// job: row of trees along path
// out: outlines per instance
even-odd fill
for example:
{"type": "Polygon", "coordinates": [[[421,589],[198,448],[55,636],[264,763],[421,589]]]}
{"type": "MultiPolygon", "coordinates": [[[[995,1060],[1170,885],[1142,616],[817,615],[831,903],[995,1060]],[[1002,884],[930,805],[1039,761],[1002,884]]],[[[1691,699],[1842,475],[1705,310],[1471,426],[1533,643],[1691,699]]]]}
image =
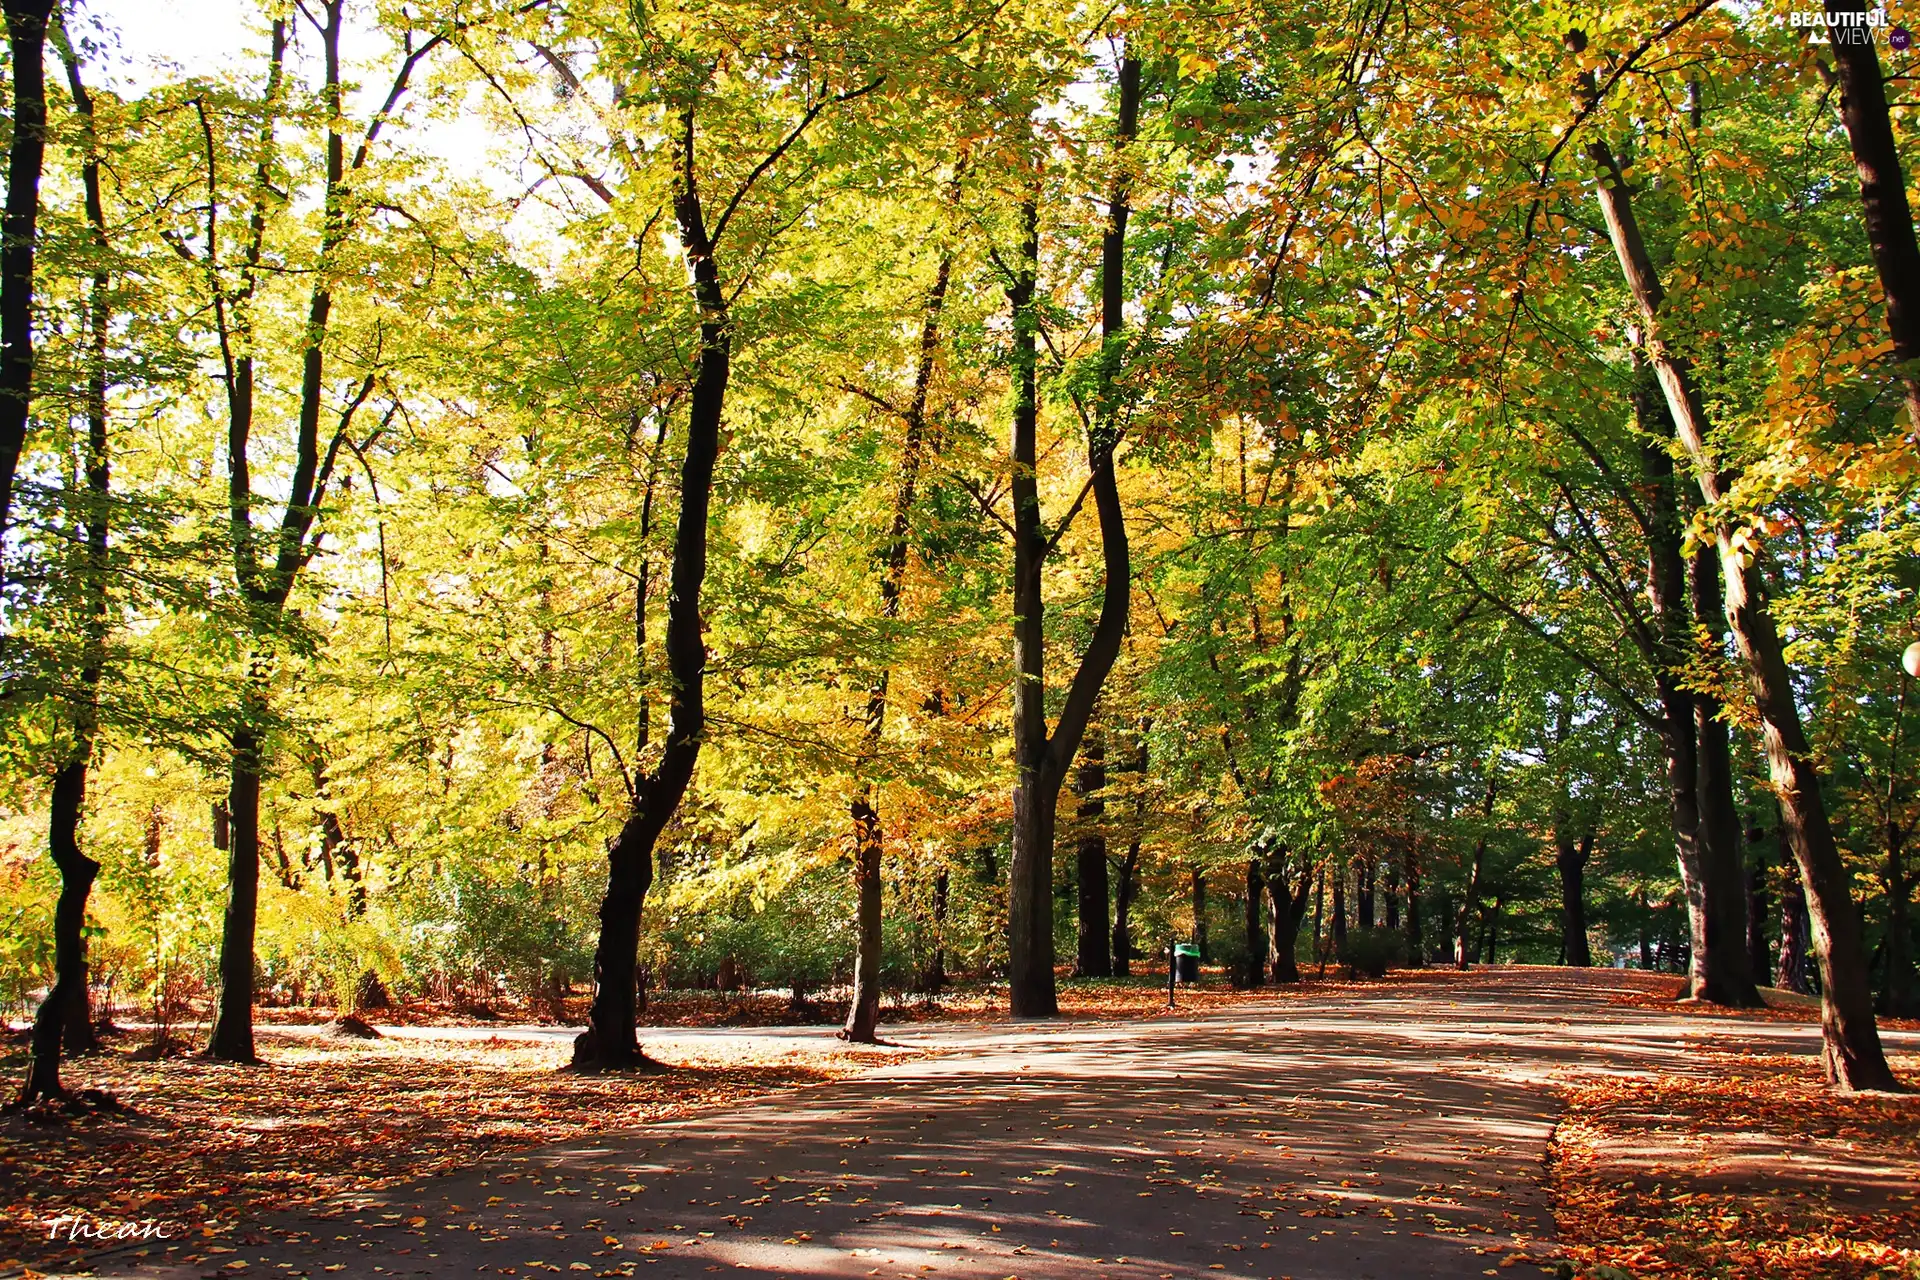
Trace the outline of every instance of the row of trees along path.
{"type": "MultiPolygon", "coordinates": [[[[1495,573],[1438,537],[1430,544],[1365,475],[1316,471],[1278,385],[1323,442],[1341,414],[1374,412],[1387,356],[1368,378],[1242,377],[1267,337],[1306,302],[1283,296],[1297,240],[1354,237],[1333,195],[1357,172],[1398,182],[1371,126],[1397,45],[1384,15],[1335,67],[1288,45],[1292,28],[1260,19],[1218,37],[1241,40],[1249,75],[1339,141],[1292,152],[1257,183],[1268,198],[1208,222],[1188,208],[1257,138],[1230,120],[1250,107],[1171,18],[1129,10],[1085,26],[1001,26],[995,12],[911,4],[826,25],[802,49],[782,21],[723,51],[718,18],[589,5],[563,19],[539,3],[485,5],[433,20],[366,16],[391,37],[378,77],[362,84],[342,55],[356,17],[349,0],[319,0],[272,19],[258,91],[187,88],[167,99],[150,126],[173,146],[171,169],[190,176],[157,231],[116,215],[134,171],[104,188],[129,104],[88,92],[85,45],[49,0],[5,0],[14,125],[0,238],[0,525],[17,564],[40,565],[44,532],[65,519],[79,550],[75,658],[47,660],[20,626],[8,638],[26,675],[8,678],[36,707],[52,708],[60,744],[47,789],[49,855],[61,878],[53,928],[55,983],[40,1007],[21,1105],[63,1098],[62,1052],[89,1048],[84,922],[100,863],[81,849],[92,772],[110,739],[158,732],[122,710],[111,592],[144,532],[114,526],[113,444],[138,428],[111,422],[125,361],[114,334],[156,327],[114,311],[157,268],[120,241],[143,234],[163,250],[222,408],[224,582],[197,608],[220,617],[239,656],[194,731],[225,743],[226,902],[209,1054],[254,1062],[264,792],[320,648],[301,605],[356,462],[380,501],[373,460],[430,400],[385,285],[365,264],[393,227],[447,233],[408,208],[393,140],[436,77],[469,75],[539,156],[541,180],[584,197],[642,272],[664,244],[683,274],[676,375],[629,410],[629,446],[654,427],[639,518],[629,648],[619,657],[637,673],[625,751],[586,706],[539,704],[611,756],[623,799],[607,840],[588,1026],[574,1064],[594,1071],[648,1066],[638,1036],[642,919],[663,839],[683,813],[706,744],[711,656],[704,593],[714,537],[729,516],[720,459],[743,416],[733,398],[742,366],[756,395],[780,373],[765,345],[740,349],[742,316],[777,325],[768,261],[831,218],[848,192],[930,174],[939,192],[901,397],[881,361],[838,388],[879,410],[899,436],[881,533],[863,589],[874,597],[881,658],[867,664],[849,775],[835,784],[851,854],[855,914],[850,1040],[875,1040],[883,968],[883,783],[899,771],[888,728],[901,714],[889,644],[912,627],[906,607],[931,477],[945,487],[972,447],[942,397],[958,335],[996,354],[1009,437],[1003,485],[961,484],[1009,545],[1011,854],[1004,925],[1011,1011],[1022,1018],[1056,1014],[1055,843],[1062,789],[1078,759],[1079,972],[1101,975],[1128,958],[1128,907],[1137,893],[1138,837],[1121,866],[1117,919],[1108,921],[1107,732],[1098,719],[1115,668],[1139,625],[1136,584],[1165,590],[1212,533],[1141,567],[1123,508],[1122,443],[1149,473],[1182,434],[1242,433],[1234,520],[1217,541],[1244,566],[1281,553],[1313,559],[1313,513],[1338,498],[1381,531],[1381,546],[1440,564],[1463,593],[1657,742],[1689,926],[1693,998],[1733,1006],[1758,1003],[1730,729],[1743,715],[1758,739],[1811,919],[1827,1073],[1843,1089],[1893,1089],[1876,1029],[1868,942],[1771,599],[1767,551],[1702,370],[1700,308],[1642,218],[1652,198],[1613,140],[1635,78],[1715,18],[1707,0],[1592,47],[1582,31],[1475,29],[1466,43],[1520,39],[1573,89],[1549,122],[1552,143],[1503,196],[1521,231],[1502,297],[1508,338],[1555,278],[1535,263],[1553,227],[1577,225],[1574,190],[1588,192],[1618,265],[1628,391],[1610,407],[1633,430],[1631,453],[1562,421],[1623,530],[1590,520],[1562,477],[1563,512],[1536,534],[1569,562],[1609,611],[1613,653],[1579,646],[1495,573]],[[37,259],[51,122],[44,65],[51,42],[65,74],[84,234],[37,259]],[[1053,289],[1041,286],[1071,254],[1049,169],[1069,156],[1096,195],[1097,269],[1053,289]],[[1077,600],[1069,628],[1048,627],[1048,589],[1089,499],[1097,522],[1098,606],[1077,600]],[[79,281],[72,391],[47,400],[35,318],[79,281]],[[54,484],[23,463],[69,398],[79,409],[78,481],[46,518],[54,484]],[[1085,445],[1078,496],[1049,519],[1047,413],[1085,445]],[[554,142],[528,113],[584,106],[593,128],[554,142]],[[662,503],[676,502],[664,597],[649,541],[662,503]],[[1274,442],[1265,478],[1248,479],[1247,423],[1274,442]],[[1074,76],[1097,72],[1098,109],[1066,111],[1074,76]],[[1744,694],[1698,677],[1731,654],[1744,694]],[[661,659],[649,656],[649,615],[665,611],[661,659]],[[665,734],[652,736],[653,698],[665,694],[665,734]],[[1048,664],[1077,652],[1058,692],[1048,664]],[[684,423],[670,482],[669,421],[684,423]],[[1138,201],[1151,244],[1128,238],[1138,201]],[[982,304],[982,278],[1002,297],[998,316],[982,304]]],[[[1149,600],[1158,643],[1192,655],[1243,828],[1251,975],[1295,981],[1301,921],[1328,854],[1300,813],[1315,789],[1286,774],[1289,747],[1314,730],[1311,682],[1340,662],[1316,639],[1304,568],[1248,571],[1199,624],[1149,600]]],[[[1920,260],[1878,49],[1860,0],[1833,0],[1831,62],[1815,54],[1860,178],[1858,216],[1866,234],[1890,348],[1874,367],[1920,421],[1920,260]]],[[[1596,841],[1575,815],[1575,783],[1557,772],[1548,825],[1564,899],[1562,957],[1590,961],[1583,883],[1596,841]]],[[[1457,961],[1466,964],[1498,794],[1498,759],[1489,758],[1467,885],[1457,922],[1457,961]]],[[[1888,767],[1887,888],[1898,935],[1906,930],[1902,828],[1892,812],[1900,721],[1888,767]]],[[[318,752],[308,762],[329,851],[351,851],[318,752]]],[[[1409,928],[1419,938],[1420,866],[1403,859],[1409,928]]],[[[28,618],[56,574],[10,581],[28,618]]],[[[1562,748],[1583,728],[1563,693],[1550,736],[1562,748]]],[[[1689,80],[1683,127],[1701,129],[1710,93],[1689,80]]],[[[385,516],[378,526],[380,592],[393,631],[385,516]]],[[[1134,764],[1145,776],[1154,708],[1138,716],[1134,764]]],[[[1393,75],[1451,75],[1431,49],[1393,75]]],[[[1905,937],[1889,937],[1889,964],[1912,965],[1905,937]]]]}

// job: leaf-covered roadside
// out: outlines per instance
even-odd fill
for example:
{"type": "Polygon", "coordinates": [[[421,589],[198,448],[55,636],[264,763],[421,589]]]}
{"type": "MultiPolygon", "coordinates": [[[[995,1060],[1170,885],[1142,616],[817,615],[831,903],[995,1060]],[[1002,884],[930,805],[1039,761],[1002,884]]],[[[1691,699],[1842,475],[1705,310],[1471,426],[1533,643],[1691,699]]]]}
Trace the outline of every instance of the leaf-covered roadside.
{"type": "MultiPolygon", "coordinates": [[[[674,1069],[663,1074],[590,1076],[558,1071],[570,1052],[566,1043],[496,1038],[465,1041],[391,1038],[366,1044],[264,1033],[264,1067],[240,1067],[193,1057],[138,1063],[119,1050],[77,1064],[89,1082],[114,1092],[134,1114],[42,1129],[9,1119],[0,1151],[0,1267],[53,1265],[78,1256],[78,1248],[48,1240],[48,1221],[63,1215],[179,1223],[213,1249],[224,1247],[243,1224],[266,1213],[465,1167],[494,1153],[672,1118],[773,1090],[849,1075],[877,1061],[898,1061],[911,1052],[732,1038],[711,1048],[680,1043],[659,1055],[674,1069]]],[[[18,1052],[0,1061],[2,1070],[19,1070],[18,1052]]]]}
{"type": "MultiPolygon", "coordinates": [[[[1331,967],[1323,978],[1309,974],[1300,984],[1249,989],[1231,987],[1224,970],[1208,967],[1199,986],[1181,985],[1169,1010],[1164,974],[1100,980],[1061,979],[1057,998],[1063,1018],[1132,1018],[1191,1014],[1233,1007],[1251,1000],[1282,998],[1296,1000],[1352,989],[1357,985],[1331,967]]],[[[648,998],[644,1038],[656,1028],[755,1028],[839,1025],[846,1020],[846,999],[815,996],[798,1005],[785,995],[762,992],[732,993],[677,990],[648,998]]],[[[438,1027],[526,1024],[579,1026],[583,1023],[588,1006],[585,997],[568,997],[564,1022],[555,1019],[550,1002],[502,1001],[477,1018],[472,1008],[444,1002],[409,1001],[368,1016],[383,1026],[438,1027]]],[[[894,999],[881,1008],[879,1021],[890,1026],[997,1020],[1006,1016],[1005,984],[973,981],[950,982],[936,998],[894,999]]],[[[310,1026],[332,1021],[336,1010],[322,1006],[281,1006],[255,1011],[261,1026],[310,1026]]],[[[1361,980],[1357,988],[1374,992],[1409,982],[1444,982],[1457,977],[1451,970],[1401,970],[1382,980],[1361,980]]],[[[210,1004],[197,1009],[202,1021],[210,1012],[210,1004]]]]}
{"type": "MultiPolygon", "coordinates": [[[[1613,1003],[1667,1014],[1819,1025],[1820,1005],[1818,998],[1769,988],[1761,993],[1766,1005],[1756,1008],[1733,1008],[1679,997],[1672,982],[1658,974],[1629,985],[1611,997],[1613,1003]]],[[[1876,1022],[1883,1030],[1920,1031],[1920,1019],[1880,1015],[1876,1022]]]]}
{"type": "MultiPolygon", "coordinates": [[[[1716,1059],[1712,1076],[1631,1075],[1573,1086],[1549,1156],[1548,1176],[1561,1243],[1583,1274],[1703,1278],[1768,1277],[1894,1280],[1920,1276],[1920,1191],[1911,1174],[1920,1164],[1920,1095],[1836,1095],[1824,1087],[1815,1065],[1803,1059],[1732,1055],[1716,1059]]],[[[1920,1060],[1910,1056],[1893,1064],[1909,1080],[1920,1060]]]]}

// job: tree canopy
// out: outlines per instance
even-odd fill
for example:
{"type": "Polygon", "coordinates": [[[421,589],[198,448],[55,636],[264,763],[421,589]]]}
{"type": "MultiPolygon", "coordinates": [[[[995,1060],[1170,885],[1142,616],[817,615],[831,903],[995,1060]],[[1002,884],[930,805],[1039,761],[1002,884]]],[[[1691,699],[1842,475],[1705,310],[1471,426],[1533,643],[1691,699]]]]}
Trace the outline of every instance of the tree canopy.
{"type": "Polygon", "coordinates": [[[1188,3],[487,0],[257,2],[218,74],[129,62],[108,8],[7,0],[9,180],[0,268],[0,891],[8,998],[40,1005],[31,1095],[53,1090],[92,1001],[212,1012],[211,1052],[249,1061],[255,1005],[326,998],[348,1011],[389,990],[470,1003],[591,996],[579,1066],[636,1066],[647,984],[847,988],[849,1036],[871,1039],[878,999],[962,974],[1008,981],[1015,1013],[1052,1013],[1057,958],[1087,977],[1161,965],[1168,938],[1194,939],[1245,983],[1297,980],[1303,964],[1532,962],[1673,967],[1701,999],[1749,1005],[1776,984],[1822,994],[1829,1077],[1846,1088],[1890,1085],[1874,1013],[1920,1013],[1908,837],[1917,816],[1907,649],[1920,579],[1920,263],[1903,177],[1912,116],[1882,85],[1900,54],[1839,25],[1826,45],[1758,10],[1710,3],[1427,7],[1357,0],[1215,9],[1188,3]]]}

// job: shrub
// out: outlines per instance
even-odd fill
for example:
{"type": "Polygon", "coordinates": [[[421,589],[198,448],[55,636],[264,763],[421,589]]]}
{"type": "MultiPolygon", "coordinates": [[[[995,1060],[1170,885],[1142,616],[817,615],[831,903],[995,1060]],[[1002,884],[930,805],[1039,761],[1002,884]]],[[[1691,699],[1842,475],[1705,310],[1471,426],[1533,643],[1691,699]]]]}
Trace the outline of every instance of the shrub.
{"type": "Polygon", "coordinates": [[[1376,979],[1383,978],[1390,968],[1403,964],[1405,959],[1405,938],[1399,930],[1375,927],[1349,931],[1337,954],[1338,961],[1347,966],[1349,977],[1365,976],[1376,979]]]}

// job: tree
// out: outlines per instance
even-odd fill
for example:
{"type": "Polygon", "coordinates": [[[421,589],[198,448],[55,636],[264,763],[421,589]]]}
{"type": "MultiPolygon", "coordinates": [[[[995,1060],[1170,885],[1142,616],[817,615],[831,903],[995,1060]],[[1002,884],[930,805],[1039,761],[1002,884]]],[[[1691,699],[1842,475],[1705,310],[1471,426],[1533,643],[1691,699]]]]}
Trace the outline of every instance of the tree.
{"type": "Polygon", "coordinates": [[[14,1107],[23,1108],[41,1100],[66,1101],[60,1073],[61,1052],[98,1048],[89,1016],[87,961],[83,925],[99,863],[80,848],[80,828],[99,730],[108,620],[110,462],[107,426],[108,248],[92,101],[82,79],[78,57],[60,30],[55,37],[82,130],[82,177],[86,218],[96,259],[90,273],[85,314],[87,365],[83,402],[86,427],[85,494],[81,501],[83,657],[76,690],[67,710],[72,742],[55,776],[50,797],[48,841],[51,858],[60,871],[61,887],[54,920],[56,978],[35,1018],[32,1036],[32,1063],[14,1107]]]}
{"type": "MultiPolygon", "coordinates": [[[[1823,1066],[1830,1080],[1850,1090],[1894,1087],[1874,1023],[1860,923],[1821,792],[1819,775],[1802,726],[1777,629],[1764,601],[1757,549],[1740,544],[1724,520],[1714,520],[1713,531],[1723,585],[1726,616],[1747,673],[1763,729],[1770,772],[1782,806],[1785,824],[1807,891],[1822,979],[1823,1066]]],[[[1641,336],[1705,503],[1711,508],[1727,499],[1728,480],[1707,441],[1711,431],[1688,357],[1667,345],[1660,326],[1666,295],[1634,217],[1631,193],[1606,141],[1594,138],[1587,149],[1600,174],[1598,189],[1609,235],[1646,329],[1641,336]]],[[[1584,36],[1569,43],[1584,48],[1584,36]]]]}
{"type": "Polygon", "coordinates": [[[1882,71],[1864,0],[1827,0],[1824,12],[1840,21],[1830,29],[1840,92],[1839,110],[1858,173],[1867,239],[1885,299],[1885,320],[1898,376],[1903,385],[1908,424],[1920,423],[1920,244],[1915,237],[1904,174],[1894,136],[1882,71]]]}
{"type": "Polygon", "coordinates": [[[261,840],[261,792],[269,761],[271,672],[296,582],[320,548],[312,536],[343,448],[362,454],[385,427],[356,444],[356,419],[380,383],[379,345],[353,374],[337,404],[329,405],[328,361],[337,290],[348,281],[341,259],[376,200],[360,187],[374,149],[422,62],[449,38],[444,28],[415,42],[409,32],[384,99],[362,127],[350,161],[347,157],[341,47],[348,0],[323,0],[316,12],[301,10],[320,44],[323,160],[318,178],[321,227],[312,249],[313,279],[297,344],[300,354],[287,497],[274,530],[264,536],[254,523],[260,502],[253,475],[257,411],[262,387],[258,309],[269,268],[269,224],[282,203],[277,180],[283,161],[278,131],[288,104],[287,63],[291,34],[284,18],[272,25],[266,81],[248,151],[252,172],[237,200],[224,194],[223,151],[214,113],[203,98],[194,104],[204,139],[207,199],[201,267],[219,349],[227,412],[228,527],[234,584],[250,611],[249,652],[229,735],[229,896],[221,949],[221,995],[207,1050],[210,1056],[236,1062],[256,1062],[252,1027],[261,840]],[[240,234],[223,230],[220,214],[228,203],[245,211],[240,234]],[[331,407],[335,420],[324,445],[322,419],[331,407]],[[230,238],[239,245],[229,261],[230,238]]]}
{"type": "MultiPolygon", "coordinates": [[[[883,620],[897,620],[910,546],[910,526],[926,442],[929,395],[940,338],[940,323],[953,266],[951,253],[944,251],[923,305],[921,331],[910,397],[901,413],[904,435],[878,593],[883,620]]],[[[882,871],[883,833],[870,782],[862,782],[849,806],[854,829],[854,875],[857,897],[857,944],[853,993],[843,1035],[851,1042],[872,1043],[876,1040],[882,936],[882,871]]],[[[889,672],[883,669],[869,692],[865,721],[865,737],[869,753],[884,731],[887,712],[889,672]]],[[[952,183],[957,197],[958,172],[952,183]]]]}
{"type": "Polygon", "coordinates": [[[44,73],[44,45],[54,0],[8,0],[4,7],[13,93],[12,133],[8,149],[8,184],[4,217],[0,222],[0,529],[4,529],[10,517],[17,470],[27,431],[33,393],[34,353],[33,319],[35,258],[47,121],[44,73]]]}
{"type": "MultiPolygon", "coordinates": [[[[594,955],[595,994],[586,1029],[574,1043],[574,1065],[588,1069],[622,1069],[647,1065],[636,1035],[636,972],[641,912],[653,877],[653,849],[688,789],[706,730],[704,683],[707,656],[700,602],[707,566],[709,511],[732,364],[733,327],[718,254],[727,228],[759,181],[794,147],[822,113],[867,96],[884,83],[878,78],[836,89],[823,82],[837,69],[830,63],[810,68],[799,116],[747,171],[709,224],[696,147],[699,126],[709,106],[725,106],[721,88],[755,91],[765,83],[705,60],[699,51],[662,45],[663,65],[690,77],[685,87],[661,106],[672,128],[672,210],[684,254],[700,331],[687,394],[688,430],[680,477],[680,505],[674,540],[665,645],[671,684],[667,731],[657,763],[631,783],[632,808],[607,850],[608,880],[599,911],[599,936],[594,955]]],[[[784,79],[783,56],[767,57],[765,75],[784,79]]]]}
{"type": "MultiPolygon", "coordinates": [[[[1066,524],[1049,536],[1044,527],[1037,484],[1038,370],[1036,290],[1040,247],[1038,195],[1030,193],[1020,208],[1021,240],[1007,290],[1015,332],[1012,425],[1015,657],[1013,840],[1009,914],[1009,996],[1015,1017],[1051,1017],[1057,1013],[1053,967],[1052,852],[1058,796],[1106,676],[1118,655],[1128,619],[1131,580],[1126,533],[1114,463],[1121,426],[1120,368],[1125,320],[1124,268],[1130,184],[1123,161],[1116,164],[1101,251],[1101,335],[1094,418],[1088,434],[1089,484],[1099,521],[1103,550],[1103,588],[1100,615],[1050,733],[1046,713],[1043,570],[1066,524]]],[[[1119,59],[1114,137],[1119,152],[1135,137],[1140,101],[1141,63],[1130,54],[1119,59]]]]}

